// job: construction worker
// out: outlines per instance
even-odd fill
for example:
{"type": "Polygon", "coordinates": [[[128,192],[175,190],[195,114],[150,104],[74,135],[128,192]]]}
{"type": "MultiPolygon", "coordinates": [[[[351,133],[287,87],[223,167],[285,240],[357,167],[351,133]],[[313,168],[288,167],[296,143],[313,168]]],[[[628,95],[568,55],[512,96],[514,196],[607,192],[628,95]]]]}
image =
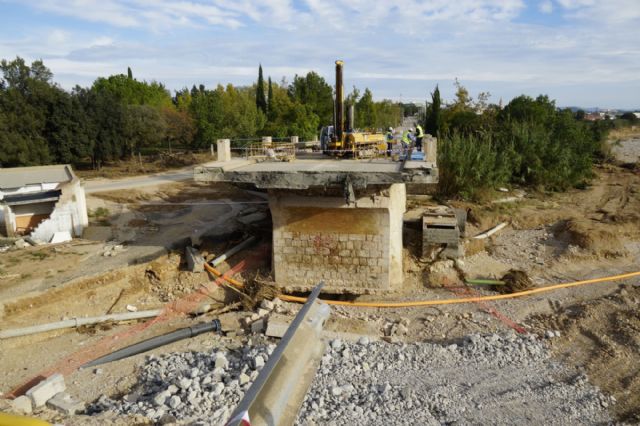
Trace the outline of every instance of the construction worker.
{"type": "Polygon", "coordinates": [[[389,127],[386,135],[387,151],[387,155],[391,156],[392,151],[393,147],[394,138],[393,129],[392,127],[389,127]]]}
{"type": "Polygon", "coordinates": [[[402,142],[403,150],[404,151],[406,152],[411,145],[412,141],[412,136],[413,130],[414,129],[410,128],[403,133],[401,141],[402,142]]]}
{"type": "Polygon", "coordinates": [[[422,146],[424,134],[423,130],[421,125],[418,124],[416,127],[416,136],[415,134],[416,140],[416,145],[417,151],[422,151],[422,146]]]}

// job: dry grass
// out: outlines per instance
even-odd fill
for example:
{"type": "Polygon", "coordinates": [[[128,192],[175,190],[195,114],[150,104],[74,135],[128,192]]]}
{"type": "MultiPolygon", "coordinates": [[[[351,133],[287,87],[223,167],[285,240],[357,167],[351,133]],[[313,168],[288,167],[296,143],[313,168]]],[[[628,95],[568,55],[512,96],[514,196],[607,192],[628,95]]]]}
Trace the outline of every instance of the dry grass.
{"type": "Polygon", "coordinates": [[[578,246],[593,253],[593,254],[605,257],[618,257],[626,255],[626,251],[622,242],[616,233],[602,227],[603,226],[595,226],[590,220],[573,218],[565,221],[560,231],[570,244],[578,246]]]}
{"type": "Polygon", "coordinates": [[[91,178],[117,178],[164,172],[170,170],[207,162],[214,160],[209,153],[186,153],[188,154],[160,155],[143,156],[141,162],[139,158],[127,160],[123,160],[107,164],[99,170],[87,169],[77,169],[73,171],[80,177],[84,179],[91,178]]]}

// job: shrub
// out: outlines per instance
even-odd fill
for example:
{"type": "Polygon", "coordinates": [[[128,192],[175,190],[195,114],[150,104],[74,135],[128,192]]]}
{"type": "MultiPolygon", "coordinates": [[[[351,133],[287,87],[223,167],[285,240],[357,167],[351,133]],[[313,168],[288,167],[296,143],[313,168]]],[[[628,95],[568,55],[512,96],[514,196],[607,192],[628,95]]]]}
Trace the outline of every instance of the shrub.
{"type": "Polygon", "coordinates": [[[486,135],[481,136],[465,135],[456,132],[452,135],[443,137],[439,144],[438,160],[439,174],[439,183],[438,192],[442,195],[459,195],[466,198],[474,198],[479,190],[487,187],[491,188],[504,183],[509,179],[510,171],[505,162],[505,155],[499,153],[490,137],[486,135]]]}

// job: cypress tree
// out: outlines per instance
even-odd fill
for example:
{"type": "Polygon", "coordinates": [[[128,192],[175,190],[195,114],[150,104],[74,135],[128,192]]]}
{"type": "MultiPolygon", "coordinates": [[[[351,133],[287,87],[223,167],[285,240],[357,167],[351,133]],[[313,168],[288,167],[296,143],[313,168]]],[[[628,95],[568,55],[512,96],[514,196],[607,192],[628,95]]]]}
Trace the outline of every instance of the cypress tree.
{"type": "Polygon", "coordinates": [[[425,131],[433,136],[437,136],[441,123],[441,101],[439,89],[438,84],[435,89],[431,96],[432,96],[432,102],[430,112],[427,117],[426,123],[426,127],[425,131]]]}
{"type": "Polygon", "coordinates": [[[130,67],[128,67],[127,70],[128,79],[130,80],[133,79],[132,71],[130,67]]]}
{"type": "Polygon", "coordinates": [[[272,81],[270,76],[268,79],[268,110],[270,114],[272,110],[272,108],[273,90],[272,85],[272,81]]]}
{"type": "Polygon", "coordinates": [[[256,91],[256,105],[259,110],[266,114],[267,110],[267,104],[265,96],[263,73],[261,65],[259,67],[259,73],[256,91]]]}

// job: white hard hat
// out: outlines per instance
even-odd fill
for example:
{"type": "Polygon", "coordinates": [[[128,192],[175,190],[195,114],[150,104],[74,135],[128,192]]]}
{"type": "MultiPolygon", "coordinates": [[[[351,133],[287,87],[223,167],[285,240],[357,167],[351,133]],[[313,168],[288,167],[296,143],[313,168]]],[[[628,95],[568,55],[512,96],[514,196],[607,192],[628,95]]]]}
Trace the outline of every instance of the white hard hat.
{"type": "Polygon", "coordinates": [[[389,131],[393,131],[393,127],[389,127],[388,130],[389,131]]]}

